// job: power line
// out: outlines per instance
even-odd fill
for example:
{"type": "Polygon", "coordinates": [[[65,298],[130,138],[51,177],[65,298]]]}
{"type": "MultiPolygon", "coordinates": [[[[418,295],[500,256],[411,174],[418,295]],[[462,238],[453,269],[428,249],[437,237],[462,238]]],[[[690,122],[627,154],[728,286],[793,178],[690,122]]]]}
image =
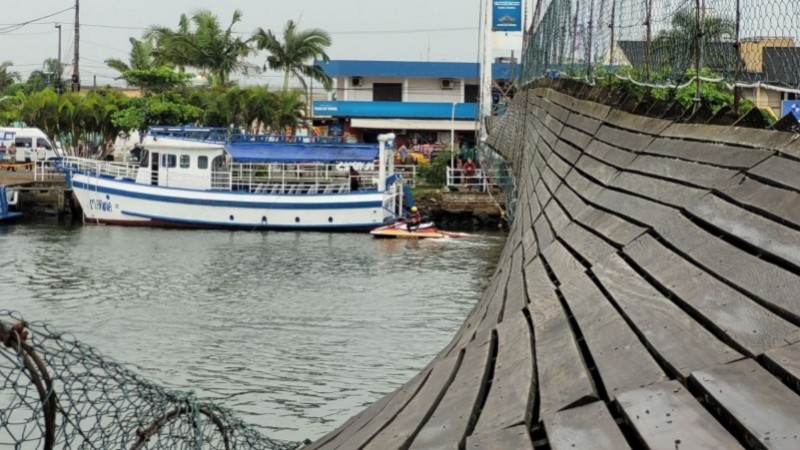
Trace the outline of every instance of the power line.
{"type": "Polygon", "coordinates": [[[5,24],[5,26],[0,29],[0,34],[4,34],[18,30],[29,24],[43,20],[74,9],[74,7],[70,7],[54,13],[53,13],[34,19],[23,22],[12,24],[5,24]]]}

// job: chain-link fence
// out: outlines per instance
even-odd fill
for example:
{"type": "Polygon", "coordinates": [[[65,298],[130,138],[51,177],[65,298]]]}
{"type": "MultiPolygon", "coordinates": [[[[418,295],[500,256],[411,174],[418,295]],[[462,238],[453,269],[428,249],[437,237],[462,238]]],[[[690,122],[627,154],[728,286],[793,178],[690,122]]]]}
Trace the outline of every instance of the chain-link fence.
{"type": "Polygon", "coordinates": [[[300,444],[269,439],[236,417],[227,409],[197,400],[192,393],[166,390],[144,379],[72,337],[52,329],[46,323],[25,323],[18,313],[0,310],[0,449],[95,449],[100,450],[123,449],[185,449],[189,450],[224,449],[260,449],[283,450],[296,449],[300,444]]]}
{"type": "Polygon", "coordinates": [[[704,83],[739,93],[758,107],[772,109],[776,117],[781,116],[780,101],[800,99],[800,0],[539,0],[525,50],[520,80],[523,85],[544,78],[575,78],[590,82],[627,80],[636,84],[675,91],[683,89],[697,101],[717,94],[703,89],[704,83]]]}

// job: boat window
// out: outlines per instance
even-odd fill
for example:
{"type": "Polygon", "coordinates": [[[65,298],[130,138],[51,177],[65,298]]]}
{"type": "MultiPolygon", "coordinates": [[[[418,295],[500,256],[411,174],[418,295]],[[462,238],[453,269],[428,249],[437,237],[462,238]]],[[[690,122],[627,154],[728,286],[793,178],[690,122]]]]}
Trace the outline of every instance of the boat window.
{"type": "Polygon", "coordinates": [[[186,169],[190,167],[190,156],[188,155],[180,155],[180,168],[186,169]]]}
{"type": "Polygon", "coordinates": [[[199,156],[198,159],[197,163],[198,169],[207,169],[208,167],[208,157],[206,156],[199,156]]]}
{"type": "Polygon", "coordinates": [[[142,149],[139,157],[140,159],[140,167],[149,167],[149,151],[145,149],[142,149]]]}
{"type": "Polygon", "coordinates": [[[161,167],[168,168],[172,168],[176,167],[177,160],[176,155],[170,154],[163,154],[161,160],[161,167]]]}

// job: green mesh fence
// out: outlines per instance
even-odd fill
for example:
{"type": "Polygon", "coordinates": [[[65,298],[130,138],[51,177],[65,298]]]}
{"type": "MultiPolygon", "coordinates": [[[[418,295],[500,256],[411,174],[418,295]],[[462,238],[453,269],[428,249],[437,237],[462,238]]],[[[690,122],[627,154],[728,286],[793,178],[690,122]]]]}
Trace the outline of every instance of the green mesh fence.
{"type": "Polygon", "coordinates": [[[534,20],[524,53],[520,80],[523,85],[544,77],[571,77],[593,82],[610,77],[628,79],[640,84],[672,88],[697,85],[697,80],[722,84],[731,90],[734,86],[747,90],[755,103],[797,99],[800,89],[800,0],[542,0],[534,14],[534,20]]]}
{"type": "Polygon", "coordinates": [[[300,444],[269,439],[238,419],[227,409],[197,400],[192,393],[166,390],[144,379],[71,336],[57,332],[44,323],[25,323],[20,315],[15,312],[0,310],[0,449],[193,449],[257,449],[286,450],[298,448],[300,444]]]}

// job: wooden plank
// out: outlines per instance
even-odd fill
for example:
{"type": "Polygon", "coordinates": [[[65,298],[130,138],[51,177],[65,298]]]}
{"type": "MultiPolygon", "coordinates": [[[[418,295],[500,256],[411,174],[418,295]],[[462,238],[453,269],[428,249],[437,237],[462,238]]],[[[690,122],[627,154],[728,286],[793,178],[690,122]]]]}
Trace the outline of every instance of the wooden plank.
{"type": "Polygon", "coordinates": [[[683,208],[687,207],[693,204],[704,195],[709,192],[708,190],[695,188],[666,180],[630,172],[622,172],[610,185],[636,195],[648,197],[659,202],[683,208]]]}
{"type": "Polygon", "coordinates": [[[548,100],[544,105],[545,110],[547,111],[548,115],[556,119],[560,122],[563,123],[567,122],[570,114],[569,110],[554,102],[548,100]]]}
{"type": "Polygon", "coordinates": [[[682,379],[686,379],[692,371],[741,359],[742,355],[721,342],[640,276],[620,256],[612,255],[591,270],[641,336],[667,366],[682,379]]]}
{"type": "Polygon", "coordinates": [[[525,267],[526,288],[531,302],[528,308],[533,323],[537,373],[539,382],[540,418],[572,405],[581,404],[598,398],[586,366],[581,356],[567,317],[555,292],[555,288],[550,281],[541,260],[537,258],[525,267]]]}
{"type": "Polygon", "coordinates": [[[576,273],[584,272],[586,269],[564,246],[561,242],[555,241],[542,252],[542,256],[546,261],[560,283],[563,284],[569,280],[576,273]]]}
{"type": "Polygon", "coordinates": [[[621,431],[603,401],[593,403],[562,411],[555,414],[544,421],[549,445],[552,450],[595,449],[621,450],[630,448],[621,431]]]}
{"type": "Polygon", "coordinates": [[[559,235],[564,242],[572,249],[583,257],[592,266],[604,260],[610,255],[616,252],[616,249],[595,235],[585,229],[577,223],[573,222],[562,231],[559,235]]]}
{"type": "Polygon", "coordinates": [[[532,335],[528,321],[523,313],[521,311],[508,315],[507,319],[497,327],[498,346],[492,383],[474,429],[474,433],[478,434],[522,424],[530,426],[534,397],[536,392],[534,370],[533,344],[532,335]]]}
{"type": "Polygon", "coordinates": [[[576,167],[583,173],[595,180],[603,186],[607,186],[620,172],[619,170],[594,158],[584,154],[577,162],[575,167],[576,167]]]}
{"type": "Polygon", "coordinates": [[[480,342],[476,340],[467,347],[463,361],[452,382],[446,389],[443,396],[430,417],[424,424],[413,439],[409,449],[422,449],[447,448],[458,449],[464,445],[468,429],[474,422],[479,400],[485,389],[489,362],[491,355],[491,339],[480,342]]]}
{"type": "Polygon", "coordinates": [[[558,141],[553,147],[553,153],[558,155],[562,159],[572,166],[575,162],[579,159],[583,152],[579,149],[562,141],[558,141]]]}
{"type": "MultiPolygon", "coordinates": [[[[368,442],[375,435],[387,425],[406,405],[417,393],[430,374],[430,368],[426,368],[417,375],[408,383],[402,387],[392,396],[392,400],[376,415],[365,425],[349,438],[339,443],[335,441],[330,444],[331,449],[337,445],[343,448],[360,448],[368,442]]],[[[355,426],[351,426],[346,429],[357,429],[355,426]]]]}
{"type": "Polygon", "coordinates": [[[523,264],[523,248],[519,248],[514,254],[507,284],[505,308],[503,316],[512,315],[522,311],[528,304],[527,296],[524,285],[523,264]]]}
{"type": "Polygon", "coordinates": [[[460,354],[436,361],[433,365],[431,374],[417,393],[394,418],[391,423],[372,439],[367,444],[364,448],[380,450],[390,448],[399,448],[407,446],[411,439],[422,426],[429,414],[431,409],[437,404],[444,394],[444,391],[450,383],[461,360],[460,354]]]}
{"type": "Polygon", "coordinates": [[[797,175],[800,171],[800,162],[795,160],[778,156],[773,156],[755,167],[748,172],[749,174],[772,183],[777,183],[795,191],[800,191],[800,179],[797,175]]]}
{"type": "Polygon", "coordinates": [[[558,202],[551,199],[551,200],[546,206],[544,211],[545,215],[549,221],[554,232],[557,236],[572,220],[567,215],[558,202]]]}
{"type": "Polygon", "coordinates": [[[680,139],[656,138],[644,151],[645,153],[676,158],[723,167],[737,169],[747,169],[753,167],[774,154],[774,152],[759,149],[714,143],[680,139]]]}
{"type": "Polygon", "coordinates": [[[628,167],[638,156],[636,153],[615,147],[598,140],[594,140],[585,151],[598,160],[615,167],[621,169],[628,167]]]}
{"type": "Polygon", "coordinates": [[[502,278],[498,287],[494,294],[487,303],[486,313],[479,323],[477,328],[478,334],[494,327],[499,321],[502,316],[505,303],[507,286],[511,271],[511,264],[514,259],[510,259],[508,263],[505,267],[501,275],[502,278]]]}
{"type": "Polygon", "coordinates": [[[635,431],[644,448],[670,450],[677,449],[738,449],[742,448],[736,439],[706,410],[699,403],[681,384],[675,381],[669,381],[622,393],[616,398],[624,415],[635,431]]]}
{"type": "Polygon", "coordinates": [[[537,242],[540,252],[547,248],[554,240],[554,236],[549,224],[548,224],[544,215],[540,215],[534,222],[533,227],[536,233],[537,238],[537,242]]]}
{"type": "Polygon", "coordinates": [[[715,274],[752,296],[759,299],[761,303],[770,305],[770,309],[777,311],[782,316],[797,321],[800,317],[800,302],[795,301],[800,290],[800,277],[784,269],[744,251],[707,233],[682,216],[677,216],[668,223],[657,224],[657,232],[682,252],[707,271],[715,274]]]}
{"type": "Polygon", "coordinates": [[[568,185],[563,184],[554,192],[554,196],[564,209],[569,216],[573,219],[583,212],[588,206],[568,185]]]}
{"type": "Polygon", "coordinates": [[[618,394],[630,389],[662,381],[667,378],[661,369],[624,320],[595,285],[585,274],[577,273],[566,277],[560,289],[580,329],[582,335],[597,368],[608,396],[613,399],[618,394]]]}
{"type": "MultiPolygon", "coordinates": [[[[559,178],[563,179],[571,169],[572,165],[566,162],[554,151],[546,161],[548,165],[559,178]]],[[[569,145],[560,141],[557,147],[564,145],[569,145]]]]}
{"type": "Polygon", "coordinates": [[[551,196],[550,192],[555,190],[562,183],[562,179],[556,174],[552,170],[548,165],[541,170],[542,178],[547,188],[543,190],[537,190],[537,194],[539,198],[542,205],[545,205],[549,200],[551,196]]]}
{"type": "Polygon", "coordinates": [[[467,450],[505,450],[509,449],[522,450],[533,450],[534,448],[529,434],[525,426],[518,426],[510,428],[497,430],[488,433],[474,434],[467,438],[466,447],[467,450]]]}
{"type": "Polygon", "coordinates": [[[602,122],[596,119],[579,114],[572,113],[568,118],[566,125],[573,128],[580,130],[584,135],[591,136],[595,134],[602,124],[602,122]]]}
{"type": "Polygon", "coordinates": [[[743,240],[764,252],[791,264],[800,268],[800,232],[794,229],[789,228],[740,208],[725,201],[714,195],[710,194],[701,199],[688,209],[693,216],[736,238],[743,240]]]}
{"type": "Polygon", "coordinates": [[[593,181],[578,170],[571,170],[565,179],[565,182],[582,198],[587,201],[589,201],[595,197],[598,193],[602,191],[605,187],[593,181]]]}
{"type": "Polygon", "coordinates": [[[705,326],[715,332],[723,341],[749,356],[759,355],[771,349],[800,341],[800,329],[782,319],[737,291],[709,275],[677,254],[670,251],[649,235],[644,235],[622,249],[634,262],[651,276],[676,299],[680,300],[682,308],[688,311],[705,326]]]}
{"type": "Polygon", "coordinates": [[[775,449],[800,449],[800,397],[766,371],[753,360],[747,359],[738,362],[699,371],[692,374],[692,381],[703,391],[705,399],[712,404],[719,414],[745,433],[747,441],[757,447],[775,449]]]}
{"type": "Polygon", "coordinates": [[[765,366],[772,372],[777,374],[796,392],[800,392],[800,344],[794,344],[774,349],[766,353],[764,357],[765,366]]]}
{"type": "Polygon", "coordinates": [[[681,160],[645,155],[640,155],[628,168],[628,170],[645,174],[684,182],[697,187],[709,189],[714,188],[724,188],[738,183],[742,177],[739,171],[681,160]]]}
{"type": "Polygon", "coordinates": [[[659,119],[633,114],[617,109],[611,108],[605,120],[610,124],[621,128],[651,135],[658,135],[671,126],[674,122],[667,120],[659,119]]]}
{"type": "Polygon", "coordinates": [[[629,132],[603,124],[595,135],[595,138],[603,141],[609,144],[636,152],[640,152],[650,145],[654,138],[652,135],[629,132]]]}
{"type": "Polygon", "coordinates": [[[723,190],[722,194],[731,198],[739,203],[758,210],[773,217],[796,226],[800,226],[800,194],[794,191],[774,187],[749,178],[741,183],[723,190]]]}
{"type": "Polygon", "coordinates": [[[582,213],[578,215],[575,219],[586,227],[606,237],[607,239],[620,247],[626,245],[644,233],[646,229],[625,220],[620,217],[598,209],[592,206],[588,206],[582,213]]]}
{"type": "MultiPolygon", "coordinates": [[[[565,126],[559,135],[559,138],[571,144],[579,149],[585,149],[593,139],[593,132],[589,134],[581,130],[569,126],[565,126]]],[[[570,117],[583,117],[581,116],[573,115],[570,117]]],[[[586,119],[590,121],[594,119],[586,119]]],[[[571,123],[566,124],[571,126],[571,123]]]]}
{"type": "Polygon", "coordinates": [[[334,430],[305,447],[304,450],[315,450],[323,448],[327,448],[332,449],[338,446],[337,442],[342,442],[364,426],[365,423],[371,419],[389,403],[399,391],[396,391],[381,398],[359,413],[354,415],[343,424],[334,430]]]}
{"type": "Polygon", "coordinates": [[[591,202],[601,207],[627,219],[644,225],[650,227],[655,227],[670,223],[668,222],[680,214],[678,210],[649,200],[625,193],[607,189],[599,193],[591,202]]]}

